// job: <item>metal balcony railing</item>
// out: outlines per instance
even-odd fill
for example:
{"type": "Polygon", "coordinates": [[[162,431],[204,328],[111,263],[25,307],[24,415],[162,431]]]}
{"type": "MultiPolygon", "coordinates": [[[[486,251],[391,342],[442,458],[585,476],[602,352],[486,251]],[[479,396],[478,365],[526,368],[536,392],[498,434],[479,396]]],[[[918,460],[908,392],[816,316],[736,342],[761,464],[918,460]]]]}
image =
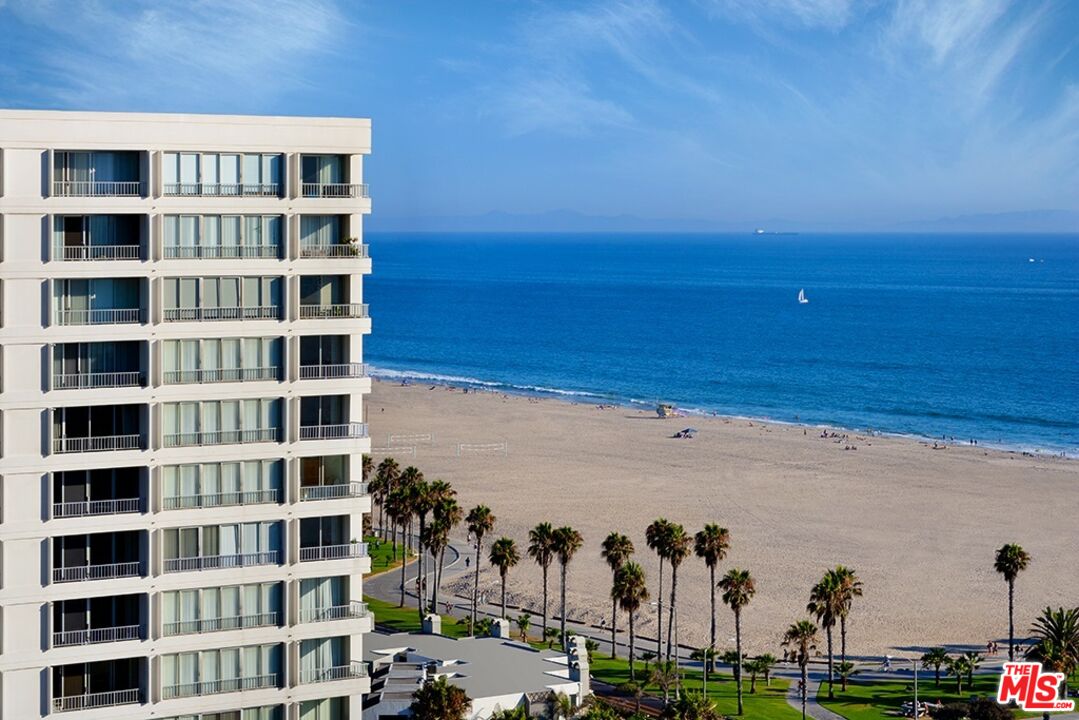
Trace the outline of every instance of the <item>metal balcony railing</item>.
{"type": "Polygon", "coordinates": [[[135,387],[143,385],[143,377],[140,371],[122,371],[120,372],[73,373],[54,374],[52,385],[53,390],[135,387]]]}
{"type": "Polygon", "coordinates": [[[367,438],[367,423],[349,422],[351,423],[324,425],[302,425],[299,429],[299,440],[351,439],[367,438]]]}
{"type": "Polygon", "coordinates": [[[114,324],[136,324],[142,322],[142,311],[138,308],[122,308],[118,309],[89,309],[85,310],[61,309],[56,311],[57,324],[64,326],[114,324]]]}
{"type": "Polygon", "coordinates": [[[304,562],[343,559],[354,559],[367,556],[367,543],[355,542],[345,544],[313,546],[300,548],[300,561],[304,562]]]}
{"type": "Polygon", "coordinates": [[[141,438],[138,433],[108,436],[76,437],[54,437],[53,449],[56,454],[141,449],[141,438]]]}
{"type": "Polygon", "coordinates": [[[333,183],[310,183],[304,182],[301,189],[303,197],[308,198],[369,198],[368,184],[333,183]]]}
{"type": "Polygon", "coordinates": [[[163,443],[165,447],[182,447],[256,443],[265,442],[279,442],[281,433],[279,428],[259,428],[257,429],[206,431],[178,433],[167,433],[163,435],[163,443]]]}
{"type": "Polygon", "coordinates": [[[300,613],[300,623],[306,623],[319,622],[366,617],[369,613],[366,603],[354,601],[344,605],[317,608],[301,608],[300,613]]]}
{"type": "Polygon", "coordinates": [[[137,498],[130,498],[62,502],[52,503],[52,517],[56,519],[105,515],[135,513],[141,512],[141,499],[137,498]]]}
{"type": "Polygon", "coordinates": [[[306,684],[367,677],[367,672],[365,663],[353,662],[347,665],[324,668],[303,668],[300,672],[300,684],[306,684]]]}
{"type": "Polygon", "coordinates": [[[127,689],[60,697],[53,698],[53,709],[57,712],[77,711],[131,704],[137,704],[142,702],[142,694],[138,688],[127,689]]]}
{"type": "Polygon", "coordinates": [[[228,197],[245,196],[280,197],[280,185],[275,183],[166,183],[163,186],[163,194],[171,196],[196,196],[207,197],[224,196],[228,197]]]}
{"type": "Polygon", "coordinates": [[[300,501],[315,501],[362,497],[367,494],[367,483],[357,482],[349,482],[345,483],[314,486],[300,486],[300,501]]]}
{"type": "Polygon", "coordinates": [[[165,573],[230,568],[248,567],[277,564],[279,554],[277,550],[238,554],[165,559],[163,565],[165,573]]]}
{"type": "Polygon", "coordinates": [[[103,196],[136,197],[142,194],[142,185],[140,181],[79,181],[59,180],[53,182],[53,195],[59,197],[80,197],[103,196]]]}
{"type": "Polygon", "coordinates": [[[277,611],[265,613],[217,618],[204,618],[195,620],[168,622],[163,623],[163,635],[168,636],[198,634],[248,628],[275,626],[279,624],[277,611]]]}
{"type": "Polygon", "coordinates": [[[53,568],[53,582],[58,583],[75,582],[133,577],[141,576],[142,563],[138,561],[117,563],[68,567],[53,568]]]}
{"type": "Polygon", "coordinates": [[[179,246],[165,246],[163,256],[167,259],[244,259],[249,258],[276,259],[281,255],[278,243],[268,245],[213,245],[179,246]]]}
{"type": "Polygon", "coordinates": [[[280,319],[280,306],[238,307],[175,308],[165,308],[164,313],[165,322],[188,321],[250,320],[265,319],[280,319]]]}
{"type": "Polygon", "coordinates": [[[259,381],[275,381],[280,379],[280,367],[258,367],[256,368],[229,368],[165,371],[163,377],[165,384],[194,384],[228,382],[259,381]]]}
{"type": "Polygon", "coordinates": [[[328,304],[324,305],[304,304],[299,305],[299,315],[301,319],[328,319],[332,318],[359,319],[368,318],[368,305],[363,303],[344,303],[342,304],[328,304]]]}
{"type": "Polygon", "coordinates": [[[280,490],[275,488],[253,490],[198,494],[194,495],[166,496],[163,501],[163,509],[168,510],[185,509],[262,504],[280,502],[280,490]]]}
{"type": "Polygon", "coordinates": [[[140,624],[104,628],[54,632],[52,636],[52,647],[66,647],[115,642],[140,639],[140,624]]]}
{"type": "Polygon", "coordinates": [[[277,687],[279,683],[277,674],[268,674],[255,676],[236,678],[204,681],[192,683],[166,685],[162,685],[162,699],[169,699],[209,695],[247,690],[277,687]]]}
{"type": "Polygon", "coordinates": [[[338,364],[299,365],[299,379],[335,379],[362,378],[367,376],[367,365],[363,363],[342,363],[338,364]]]}
{"type": "Polygon", "coordinates": [[[94,261],[141,260],[141,247],[137,244],[124,244],[121,245],[60,246],[56,248],[54,256],[56,260],[65,261],[94,261]]]}
{"type": "Polygon", "coordinates": [[[300,258],[369,258],[369,248],[368,244],[350,243],[337,243],[328,245],[306,244],[301,244],[300,253],[300,258]]]}

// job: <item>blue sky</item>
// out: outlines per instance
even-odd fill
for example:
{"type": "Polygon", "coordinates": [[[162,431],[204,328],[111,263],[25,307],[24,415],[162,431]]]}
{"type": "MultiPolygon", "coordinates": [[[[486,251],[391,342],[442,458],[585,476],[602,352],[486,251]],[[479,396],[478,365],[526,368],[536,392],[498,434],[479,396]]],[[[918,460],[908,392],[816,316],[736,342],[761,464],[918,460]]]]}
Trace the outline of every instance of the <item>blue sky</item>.
{"type": "Polygon", "coordinates": [[[1079,1],[978,0],[715,0],[588,2],[351,2],[344,0],[189,2],[0,0],[0,107],[371,116],[374,124],[374,153],[366,166],[378,216],[407,224],[420,217],[570,209],[589,214],[759,222],[773,217],[847,226],[878,226],[943,216],[1056,208],[1079,212],[1079,1]]]}

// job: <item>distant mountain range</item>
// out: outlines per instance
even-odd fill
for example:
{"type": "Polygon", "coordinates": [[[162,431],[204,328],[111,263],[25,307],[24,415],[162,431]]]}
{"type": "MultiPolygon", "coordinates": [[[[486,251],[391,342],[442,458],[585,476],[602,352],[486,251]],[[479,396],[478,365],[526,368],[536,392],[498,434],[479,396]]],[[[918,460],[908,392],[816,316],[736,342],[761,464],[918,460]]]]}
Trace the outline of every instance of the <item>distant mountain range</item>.
{"type": "Polygon", "coordinates": [[[1079,233],[1079,212],[1066,210],[1043,210],[964,215],[875,226],[844,223],[801,222],[783,218],[741,221],[693,219],[647,218],[627,214],[612,216],[590,215],[572,210],[553,210],[539,213],[513,213],[494,211],[479,215],[458,216],[384,217],[374,213],[367,224],[368,230],[376,232],[682,232],[749,233],[759,227],[769,232],[938,232],[1079,233]]]}

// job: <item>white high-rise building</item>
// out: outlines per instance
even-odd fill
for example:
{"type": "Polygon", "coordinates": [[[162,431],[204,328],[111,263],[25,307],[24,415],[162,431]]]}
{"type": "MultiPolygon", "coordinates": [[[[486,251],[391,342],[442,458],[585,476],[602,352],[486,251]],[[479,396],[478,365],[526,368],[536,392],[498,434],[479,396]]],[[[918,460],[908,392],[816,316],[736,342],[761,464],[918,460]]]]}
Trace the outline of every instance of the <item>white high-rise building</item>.
{"type": "Polygon", "coordinates": [[[358,720],[369,685],[361,645],[373,622],[362,602],[362,574],[369,570],[362,522],[371,505],[362,481],[361,456],[370,450],[362,399],[371,388],[362,363],[362,340],[371,329],[361,283],[372,267],[362,237],[362,216],[371,210],[361,164],[370,147],[370,122],[364,119],[0,111],[0,718],[25,719],[358,720]]]}

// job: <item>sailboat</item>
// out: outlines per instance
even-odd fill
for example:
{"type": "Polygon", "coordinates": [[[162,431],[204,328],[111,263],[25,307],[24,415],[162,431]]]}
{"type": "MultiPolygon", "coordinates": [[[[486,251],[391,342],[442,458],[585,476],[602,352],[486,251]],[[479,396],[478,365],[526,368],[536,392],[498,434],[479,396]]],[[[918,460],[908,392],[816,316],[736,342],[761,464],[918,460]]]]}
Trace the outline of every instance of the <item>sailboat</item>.
{"type": "Polygon", "coordinates": [[[809,300],[805,297],[804,289],[800,289],[798,295],[798,304],[808,304],[809,300]]]}

